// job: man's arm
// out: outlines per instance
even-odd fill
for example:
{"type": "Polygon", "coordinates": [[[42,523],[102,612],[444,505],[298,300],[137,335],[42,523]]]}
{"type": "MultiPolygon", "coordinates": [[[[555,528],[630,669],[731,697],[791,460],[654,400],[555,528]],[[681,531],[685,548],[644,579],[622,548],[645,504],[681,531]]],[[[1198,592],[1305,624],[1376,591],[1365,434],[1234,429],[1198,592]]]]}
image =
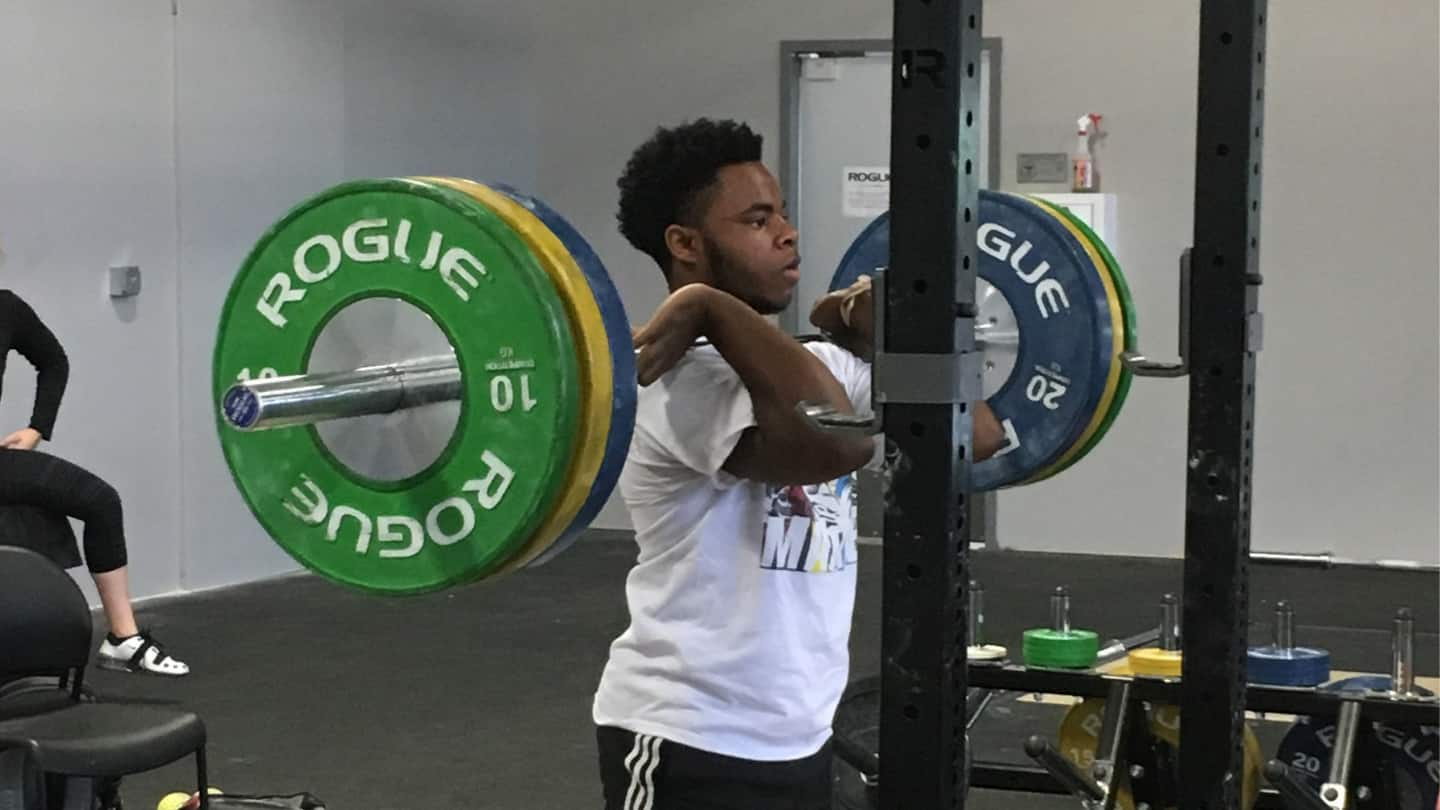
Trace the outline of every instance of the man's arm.
{"type": "MultiPolygon", "coordinates": [[[[873,296],[869,276],[863,276],[853,286],[822,297],[813,307],[810,318],[812,324],[828,334],[839,345],[867,360],[872,357],[874,341],[873,296]]],[[[979,400],[974,403],[972,414],[972,460],[977,462],[988,459],[1005,446],[1006,438],[1001,424],[986,401],[979,400]]]]}
{"type": "Polygon", "coordinates": [[[745,431],[722,468],[734,476],[770,483],[805,484],[825,482],[852,472],[870,461],[875,450],[870,437],[816,430],[795,408],[802,401],[826,404],[845,415],[855,412],[844,388],[823,363],[805,347],[734,296],[717,291],[709,307],[705,334],[738,375],[751,397],[757,425],[745,431]]]}

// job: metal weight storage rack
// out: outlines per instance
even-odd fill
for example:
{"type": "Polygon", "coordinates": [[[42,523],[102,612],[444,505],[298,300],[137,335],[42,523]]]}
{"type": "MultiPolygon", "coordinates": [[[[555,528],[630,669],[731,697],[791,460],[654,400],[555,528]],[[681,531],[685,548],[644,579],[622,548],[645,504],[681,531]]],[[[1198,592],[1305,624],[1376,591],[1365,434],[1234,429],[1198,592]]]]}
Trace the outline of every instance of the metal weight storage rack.
{"type": "MultiPolygon", "coordinates": [[[[1051,751],[1029,751],[1044,766],[967,766],[966,697],[969,687],[1107,698],[1107,720],[1096,758],[1119,757],[1127,707],[1137,700],[1178,705],[1185,720],[1175,790],[1183,810],[1239,810],[1245,710],[1340,717],[1341,736],[1354,735],[1358,720],[1411,723],[1433,719],[1435,703],[1247,684],[1251,481],[1255,364],[1261,333],[1257,303],[1266,0],[1201,0],[1193,241],[1181,277],[1180,363],[1157,363],[1139,356],[1126,357],[1136,374],[1189,378],[1188,451],[1182,631],[1184,678],[1178,681],[966,663],[970,527],[965,523],[971,423],[966,404],[980,392],[973,333],[978,197],[978,63],[983,0],[895,0],[891,138],[891,262],[882,282],[877,280],[876,414],[890,448],[903,460],[887,500],[884,535],[879,799],[882,810],[965,808],[967,781],[975,786],[1046,793],[1087,793],[1098,808],[1113,776],[1082,773],[1051,751]]],[[[1284,792],[1291,777],[1277,771],[1270,780],[1284,792]]],[[[1277,806],[1275,792],[1267,789],[1260,806],[1277,806]]],[[[1299,801],[1331,807],[1314,795],[1299,801]]]]}

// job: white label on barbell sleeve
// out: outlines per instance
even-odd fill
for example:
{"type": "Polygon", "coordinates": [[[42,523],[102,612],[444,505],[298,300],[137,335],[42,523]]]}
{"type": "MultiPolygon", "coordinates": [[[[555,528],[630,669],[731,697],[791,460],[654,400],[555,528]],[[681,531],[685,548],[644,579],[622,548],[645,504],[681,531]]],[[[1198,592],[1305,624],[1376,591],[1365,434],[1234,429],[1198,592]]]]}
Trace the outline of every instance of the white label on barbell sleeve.
{"type": "Polygon", "coordinates": [[[480,459],[491,469],[482,479],[468,481],[461,487],[465,491],[474,493],[476,501],[483,509],[492,510],[499,504],[514,477],[514,470],[491,451],[484,450],[480,459]]]}
{"type": "Polygon", "coordinates": [[[422,548],[425,535],[424,528],[418,520],[408,516],[389,515],[378,518],[378,539],[382,546],[378,556],[385,558],[406,558],[418,554],[422,548]],[[406,543],[403,548],[384,548],[385,543],[406,543]],[[408,530],[408,537],[396,529],[397,526],[408,530]]]}
{"type": "Polygon", "coordinates": [[[305,295],[305,289],[294,290],[289,276],[282,272],[271,277],[256,304],[257,311],[278,328],[283,328],[289,320],[281,314],[281,310],[286,303],[303,299],[305,295]]]}
{"type": "Polygon", "coordinates": [[[363,555],[367,553],[371,536],[373,532],[373,521],[369,516],[353,507],[341,504],[335,507],[330,515],[330,519],[327,525],[326,539],[332,542],[337,540],[344,517],[349,516],[355,518],[359,526],[356,539],[355,548],[357,554],[363,555]]]}
{"type": "Polygon", "coordinates": [[[436,504],[427,514],[426,523],[427,534],[431,541],[437,545],[446,546],[451,545],[469,535],[475,526],[475,514],[468,501],[458,496],[454,496],[436,504]],[[442,531],[439,522],[440,515],[447,509],[453,509],[461,514],[461,526],[457,531],[449,533],[442,531]]]}
{"type": "Polygon", "coordinates": [[[302,474],[300,485],[291,488],[291,495],[302,505],[298,507],[282,499],[282,505],[301,521],[311,525],[318,525],[323,521],[328,511],[328,500],[323,492],[309,477],[302,474]],[[308,497],[302,486],[312,494],[308,497]]]}

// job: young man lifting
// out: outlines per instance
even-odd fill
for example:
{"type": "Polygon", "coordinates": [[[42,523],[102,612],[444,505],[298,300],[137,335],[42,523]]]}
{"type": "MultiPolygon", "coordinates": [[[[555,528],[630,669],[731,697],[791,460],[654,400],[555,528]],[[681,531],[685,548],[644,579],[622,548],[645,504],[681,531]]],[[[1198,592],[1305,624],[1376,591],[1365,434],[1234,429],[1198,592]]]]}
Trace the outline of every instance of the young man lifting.
{"type": "MultiPolygon", "coordinates": [[[[789,221],[776,179],[761,162],[762,139],[742,123],[704,119],[657,132],[634,152],[620,180],[619,226],[626,239],[657,262],[671,293],[635,337],[640,388],[635,433],[619,487],[634,524],[640,553],[626,585],[631,624],[612,646],[593,704],[606,810],[690,808],[829,808],[831,786],[829,741],[833,716],[849,674],[848,644],[856,585],[855,472],[875,455],[874,438],[814,430],[794,409],[799,401],[823,402],[843,413],[866,413],[870,403],[870,293],[866,284],[821,299],[810,318],[837,341],[800,343],[765,318],[788,307],[800,277],[797,232],[789,221]]],[[[1003,431],[982,401],[975,406],[974,458],[989,458],[1003,443],[1003,431]]]]}

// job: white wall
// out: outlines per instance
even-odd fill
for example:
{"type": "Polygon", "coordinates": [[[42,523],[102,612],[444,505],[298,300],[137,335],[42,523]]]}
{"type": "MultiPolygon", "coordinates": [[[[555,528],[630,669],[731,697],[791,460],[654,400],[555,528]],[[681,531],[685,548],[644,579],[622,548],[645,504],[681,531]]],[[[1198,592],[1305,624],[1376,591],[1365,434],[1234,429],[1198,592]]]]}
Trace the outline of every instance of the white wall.
{"type": "MultiPolygon", "coordinates": [[[[173,37],[169,0],[139,0],[123,4],[54,0],[44,3],[11,1],[0,5],[0,240],[8,256],[0,281],[29,301],[67,349],[72,372],[52,443],[41,447],[76,462],[112,482],[122,492],[126,513],[133,586],[138,593],[168,592],[178,586],[180,486],[176,388],[176,252],[174,140],[171,76],[173,37]],[[107,296],[106,269],[112,264],[139,264],[145,289],[139,298],[113,304],[107,296]]],[[[27,362],[12,354],[0,413],[0,433],[27,425],[33,401],[34,376],[27,362]]]]}
{"type": "MultiPolygon", "coordinates": [[[[243,581],[295,568],[261,532],[241,501],[220,456],[208,393],[217,315],[239,262],[264,229],[292,206],[342,178],[416,173],[453,174],[533,186],[536,115],[527,62],[531,37],[528,11],[506,3],[435,0],[398,6],[378,0],[180,0],[174,17],[170,0],[110,4],[77,0],[0,0],[0,240],[9,256],[0,284],[15,288],[38,309],[69,350],[73,374],[52,450],[94,470],[118,487],[127,508],[133,591],[142,596],[243,581]],[[113,305],[104,293],[104,270],[110,262],[140,264],[145,286],[139,298],[113,305]]],[[[24,425],[33,397],[33,377],[24,361],[12,357],[0,425],[24,425]]]]}
{"type": "MultiPolygon", "coordinates": [[[[1437,266],[1440,262],[1437,144],[1437,8],[1427,0],[1387,2],[1384,14],[1338,0],[1270,0],[1266,70],[1260,306],[1265,316],[1264,350],[1259,354],[1252,541],[1255,549],[1333,550],[1361,558],[1440,559],[1437,464],[1437,266]]],[[[1007,188],[1050,190],[1013,184],[1016,152],[1069,150],[1074,117],[1100,111],[1109,134],[1100,156],[1105,189],[1118,195],[1119,236],[1113,246],[1136,298],[1143,349],[1166,358],[1174,356],[1176,258],[1192,237],[1197,5],[1108,0],[1080,5],[1031,0],[997,0],[986,5],[985,31],[1004,40],[1002,162],[1007,188]]],[[[998,533],[1003,543],[1020,547],[1166,555],[1182,553],[1187,389],[1185,381],[1136,380],[1121,418],[1088,460],[1051,482],[1000,495],[998,533]]]]}

